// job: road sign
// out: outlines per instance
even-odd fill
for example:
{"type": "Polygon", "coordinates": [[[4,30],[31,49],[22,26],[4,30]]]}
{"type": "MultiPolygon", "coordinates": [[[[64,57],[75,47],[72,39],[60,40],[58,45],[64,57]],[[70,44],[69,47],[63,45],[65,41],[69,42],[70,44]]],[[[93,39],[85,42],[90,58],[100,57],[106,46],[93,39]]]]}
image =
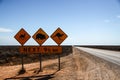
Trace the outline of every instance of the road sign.
{"type": "Polygon", "coordinates": [[[42,45],[49,37],[46,32],[43,32],[45,31],[41,28],[32,36],[35,41],[39,44],[42,45]]]}
{"type": "Polygon", "coordinates": [[[27,42],[25,41],[29,41],[27,40],[31,37],[22,27],[21,30],[13,37],[22,45],[23,45],[27,42]]]}
{"type": "Polygon", "coordinates": [[[51,36],[52,39],[59,45],[68,37],[59,27],[51,36]]]}
{"type": "Polygon", "coordinates": [[[62,53],[62,47],[60,46],[21,46],[19,49],[21,54],[22,53],[31,53],[29,54],[35,53],[48,54],[62,53]]]}
{"type": "Polygon", "coordinates": [[[58,53],[61,54],[62,52],[62,47],[60,46],[42,46],[41,49],[41,53],[48,53],[53,54],[56,53],[54,54],[58,53]]]}

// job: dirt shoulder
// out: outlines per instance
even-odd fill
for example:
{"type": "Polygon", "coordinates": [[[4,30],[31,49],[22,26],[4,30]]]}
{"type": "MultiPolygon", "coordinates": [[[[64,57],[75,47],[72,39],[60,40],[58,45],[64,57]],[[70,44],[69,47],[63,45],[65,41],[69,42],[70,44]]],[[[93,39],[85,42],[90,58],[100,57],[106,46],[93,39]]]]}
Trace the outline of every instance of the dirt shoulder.
{"type": "Polygon", "coordinates": [[[73,53],[77,68],[77,73],[78,77],[77,75],[77,80],[119,80],[120,78],[120,66],[114,64],[99,58],[89,54],[81,50],[75,49],[75,47],[73,52],[75,53],[73,53]]]}
{"type": "Polygon", "coordinates": [[[18,75],[18,71],[21,69],[21,65],[11,66],[0,66],[0,80],[6,79],[7,80],[25,80],[23,79],[32,80],[63,80],[67,78],[67,79],[72,78],[72,80],[75,80],[73,79],[77,76],[73,77],[76,74],[72,73],[73,74],[71,77],[71,71],[75,71],[73,69],[74,67],[73,66],[74,62],[73,64],[73,57],[72,59],[73,54],[71,52],[71,54],[67,56],[61,57],[61,69],[62,70],[58,71],[58,59],[53,59],[42,61],[42,70],[44,71],[37,73],[37,72],[39,69],[39,64],[40,66],[39,62],[38,62],[27,64],[24,65],[26,70],[26,73],[24,74],[18,75]]]}

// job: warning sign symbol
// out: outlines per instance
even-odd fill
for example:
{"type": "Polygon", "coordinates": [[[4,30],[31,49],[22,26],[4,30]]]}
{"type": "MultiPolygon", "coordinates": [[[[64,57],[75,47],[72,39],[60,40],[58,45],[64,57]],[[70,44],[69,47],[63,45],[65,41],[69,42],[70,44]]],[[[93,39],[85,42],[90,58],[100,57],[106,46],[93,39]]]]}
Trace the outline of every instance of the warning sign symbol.
{"type": "Polygon", "coordinates": [[[22,28],[23,29],[19,29],[21,30],[13,37],[22,45],[23,45],[28,41],[31,36],[22,28]]]}
{"type": "Polygon", "coordinates": [[[49,37],[46,32],[43,32],[45,31],[41,28],[32,36],[35,41],[39,44],[42,45],[49,37]]]}
{"type": "Polygon", "coordinates": [[[36,39],[39,39],[37,40],[42,39],[40,40],[46,39],[46,36],[43,34],[39,33],[36,35],[36,39]]]}
{"type": "Polygon", "coordinates": [[[59,40],[63,40],[60,38],[65,34],[58,33],[53,37],[57,37],[59,40]]]}
{"type": "Polygon", "coordinates": [[[20,34],[19,38],[21,39],[25,39],[25,34],[20,34]]]}
{"type": "Polygon", "coordinates": [[[51,36],[52,39],[59,45],[68,37],[59,27],[51,36]]]}

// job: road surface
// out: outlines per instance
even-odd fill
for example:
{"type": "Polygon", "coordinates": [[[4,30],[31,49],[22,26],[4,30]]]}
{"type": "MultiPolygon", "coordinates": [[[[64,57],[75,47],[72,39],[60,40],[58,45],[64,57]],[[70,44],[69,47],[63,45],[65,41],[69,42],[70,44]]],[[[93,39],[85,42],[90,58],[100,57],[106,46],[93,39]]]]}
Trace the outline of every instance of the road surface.
{"type": "Polygon", "coordinates": [[[114,63],[118,65],[120,65],[120,52],[118,51],[112,51],[108,50],[96,49],[90,48],[80,47],[76,47],[79,49],[91,54],[106,60],[110,62],[114,63]]]}

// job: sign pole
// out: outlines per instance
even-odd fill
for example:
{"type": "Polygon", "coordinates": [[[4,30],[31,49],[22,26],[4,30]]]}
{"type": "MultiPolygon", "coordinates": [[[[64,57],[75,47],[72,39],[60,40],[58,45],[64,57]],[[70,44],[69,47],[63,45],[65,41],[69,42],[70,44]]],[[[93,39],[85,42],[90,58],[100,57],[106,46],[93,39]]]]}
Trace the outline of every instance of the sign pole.
{"type": "MultiPolygon", "coordinates": [[[[26,42],[31,36],[22,28],[20,30],[14,37],[21,45],[22,48],[23,46],[26,42]]],[[[26,71],[24,67],[23,58],[23,53],[21,53],[21,62],[22,66],[20,72],[19,70],[19,74],[24,74],[26,71]]]]}
{"type": "MultiPolygon", "coordinates": [[[[51,37],[58,45],[59,47],[60,45],[68,36],[58,27],[55,32],[51,35],[51,37]]],[[[60,54],[58,54],[58,70],[60,70],[60,54]]]]}
{"type": "MultiPolygon", "coordinates": [[[[20,69],[19,74],[24,74],[26,71],[24,67],[23,56],[23,52],[21,55],[21,65],[22,63],[21,70],[20,69]]],[[[23,48],[23,45],[22,46],[23,48]]]]}
{"type": "MultiPolygon", "coordinates": [[[[21,59],[22,63],[22,70],[24,70],[23,58],[23,53],[21,56],[22,61],[21,59]]],[[[23,45],[22,46],[23,48],[23,45]]]]}
{"type": "MultiPolygon", "coordinates": [[[[60,54],[58,54],[58,70],[60,70],[60,54]]],[[[58,46],[60,46],[59,44],[58,46]]]]}
{"type": "MultiPolygon", "coordinates": [[[[38,30],[32,37],[33,37],[33,39],[39,44],[40,48],[41,46],[49,37],[45,31],[41,28],[39,29],[38,30]]],[[[42,58],[42,53],[40,52],[39,56],[40,66],[40,70],[38,71],[42,72],[42,60],[41,56],[42,58]]]]}
{"type": "Polygon", "coordinates": [[[60,70],[60,54],[58,54],[58,70],[60,70]]]}
{"type": "MultiPolygon", "coordinates": [[[[40,66],[40,70],[38,71],[42,72],[42,57],[40,52],[39,56],[40,66]]],[[[40,44],[40,46],[41,46],[41,45],[40,44]]]]}
{"type": "Polygon", "coordinates": [[[41,53],[39,55],[40,67],[40,72],[42,72],[42,64],[41,53]]]}

